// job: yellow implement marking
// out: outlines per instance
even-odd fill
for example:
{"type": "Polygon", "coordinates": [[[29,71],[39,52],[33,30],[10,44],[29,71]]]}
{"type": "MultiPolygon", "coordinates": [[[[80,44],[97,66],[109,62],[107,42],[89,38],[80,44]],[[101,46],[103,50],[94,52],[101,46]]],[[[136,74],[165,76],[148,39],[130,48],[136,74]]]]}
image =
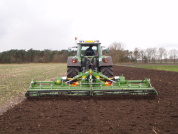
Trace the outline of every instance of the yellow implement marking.
{"type": "Polygon", "coordinates": [[[86,42],[95,42],[92,40],[86,40],[86,42]]]}

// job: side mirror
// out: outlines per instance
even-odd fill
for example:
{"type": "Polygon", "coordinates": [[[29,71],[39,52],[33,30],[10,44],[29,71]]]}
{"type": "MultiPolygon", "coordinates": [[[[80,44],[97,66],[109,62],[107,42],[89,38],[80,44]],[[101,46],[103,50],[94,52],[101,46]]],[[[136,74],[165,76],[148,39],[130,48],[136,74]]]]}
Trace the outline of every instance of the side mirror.
{"type": "Polygon", "coordinates": [[[68,52],[71,53],[71,48],[68,48],[68,52]]]}
{"type": "Polygon", "coordinates": [[[106,53],[109,53],[109,48],[106,48],[106,53]]]}

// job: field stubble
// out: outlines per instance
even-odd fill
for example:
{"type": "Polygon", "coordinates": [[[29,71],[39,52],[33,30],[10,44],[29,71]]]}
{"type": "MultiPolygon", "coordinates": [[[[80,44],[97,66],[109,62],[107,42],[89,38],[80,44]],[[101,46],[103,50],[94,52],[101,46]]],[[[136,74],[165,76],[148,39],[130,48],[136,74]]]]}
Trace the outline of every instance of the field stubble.
{"type": "Polygon", "coordinates": [[[66,73],[65,73],[67,69],[66,64],[62,64],[56,63],[58,64],[52,63],[43,64],[37,63],[38,64],[33,63],[31,64],[0,64],[0,106],[1,106],[7,101],[11,101],[15,99],[14,97],[19,97],[24,96],[25,91],[26,91],[30,84],[31,80],[35,79],[38,80],[45,80],[50,79],[56,77],[60,74],[66,75],[66,73]]]}

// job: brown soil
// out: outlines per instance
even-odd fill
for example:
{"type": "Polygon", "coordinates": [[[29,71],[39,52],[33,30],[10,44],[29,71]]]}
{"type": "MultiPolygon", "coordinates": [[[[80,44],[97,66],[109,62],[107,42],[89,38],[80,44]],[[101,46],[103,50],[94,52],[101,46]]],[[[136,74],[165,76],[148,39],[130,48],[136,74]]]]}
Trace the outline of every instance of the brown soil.
{"type": "Polygon", "coordinates": [[[0,133],[89,133],[116,133],[116,134],[120,133],[124,134],[131,133],[138,133],[142,134],[149,133],[147,134],[163,133],[178,134],[178,83],[176,83],[178,79],[178,73],[174,72],[160,71],[144,69],[129,67],[118,66],[114,66],[114,75],[120,75],[124,74],[127,79],[139,79],[150,78],[153,86],[158,92],[158,96],[154,98],[135,96],[111,97],[75,97],[54,97],[50,98],[30,99],[24,101],[0,116],[0,133]]]}
{"type": "Polygon", "coordinates": [[[177,63],[173,64],[175,63],[124,63],[120,64],[117,65],[124,65],[128,66],[137,65],[173,65],[174,66],[178,65],[177,63]]]}
{"type": "Polygon", "coordinates": [[[0,107],[0,115],[1,115],[9,109],[13,108],[14,106],[20,103],[26,99],[26,97],[24,97],[24,93],[23,95],[20,95],[16,97],[11,97],[10,100],[5,103],[1,104],[0,107]]]}

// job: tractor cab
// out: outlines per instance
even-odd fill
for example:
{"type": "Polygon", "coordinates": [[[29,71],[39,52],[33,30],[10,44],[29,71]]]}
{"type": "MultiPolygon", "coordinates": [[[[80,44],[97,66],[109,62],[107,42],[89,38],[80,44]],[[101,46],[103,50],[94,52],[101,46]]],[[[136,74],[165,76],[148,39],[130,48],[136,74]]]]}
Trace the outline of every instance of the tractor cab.
{"type": "Polygon", "coordinates": [[[106,46],[101,46],[101,42],[100,44],[99,40],[94,40],[96,41],[90,40],[85,40],[87,41],[81,40],[78,42],[76,42],[77,46],[75,46],[68,48],[68,52],[70,53],[72,49],[76,49],[75,50],[77,49],[77,53],[76,56],[86,56],[84,57],[93,56],[98,56],[98,57],[103,55],[102,52],[104,50],[106,50],[106,53],[109,53],[109,48],[104,47],[106,46]],[[89,51],[86,51],[91,47],[93,48],[91,48],[93,52],[89,51]]]}
{"type": "Polygon", "coordinates": [[[78,47],[77,52],[77,56],[87,56],[85,57],[92,56],[98,56],[102,55],[101,45],[100,45],[101,43],[97,40],[98,41],[86,40],[87,41],[80,40],[77,44],[78,47]]]}
{"type": "Polygon", "coordinates": [[[77,52],[77,56],[80,56],[81,58],[81,67],[87,69],[95,69],[93,68],[97,69],[99,65],[98,59],[100,55],[101,56],[102,55],[101,44],[97,39],[96,41],[90,40],[85,40],[87,41],[80,40],[77,44],[78,47],[77,52]]]}

